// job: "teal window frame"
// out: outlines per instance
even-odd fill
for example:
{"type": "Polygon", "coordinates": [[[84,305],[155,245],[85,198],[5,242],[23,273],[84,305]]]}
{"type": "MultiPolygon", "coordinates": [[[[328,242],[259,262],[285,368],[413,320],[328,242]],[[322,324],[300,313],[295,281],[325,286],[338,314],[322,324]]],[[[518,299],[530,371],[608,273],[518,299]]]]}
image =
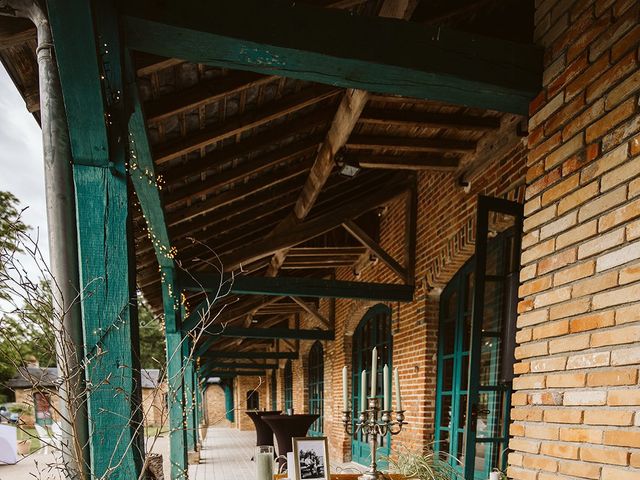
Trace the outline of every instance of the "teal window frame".
{"type": "MultiPolygon", "coordinates": [[[[392,329],[392,311],[387,305],[377,304],[369,309],[362,318],[355,330],[352,339],[352,398],[353,420],[354,426],[359,414],[361,373],[363,369],[367,369],[367,395],[369,395],[371,380],[370,373],[372,351],[375,345],[378,349],[378,376],[376,397],[382,402],[383,387],[382,371],[386,363],[392,371],[393,342],[392,329]]],[[[368,466],[371,456],[370,447],[364,435],[359,432],[353,434],[351,439],[352,461],[368,466]]],[[[391,447],[391,434],[378,438],[378,459],[390,455],[391,447]]],[[[384,462],[378,462],[380,467],[384,467],[384,462]]]]}
{"type": "Polygon", "coordinates": [[[316,341],[312,346],[309,353],[308,368],[308,377],[309,381],[308,386],[309,408],[309,413],[314,414],[318,414],[319,418],[313,423],[309,430],[309,436],[316,436],[318,437],[323,435],[324,410],[324,351],[321,341],[316,341]]]}
{"type": "Polygon", "coordinates": [[[293,379],[292,364],[291,360],[287,360],[284,370],[284,410],[293,409],[293,379]]]}

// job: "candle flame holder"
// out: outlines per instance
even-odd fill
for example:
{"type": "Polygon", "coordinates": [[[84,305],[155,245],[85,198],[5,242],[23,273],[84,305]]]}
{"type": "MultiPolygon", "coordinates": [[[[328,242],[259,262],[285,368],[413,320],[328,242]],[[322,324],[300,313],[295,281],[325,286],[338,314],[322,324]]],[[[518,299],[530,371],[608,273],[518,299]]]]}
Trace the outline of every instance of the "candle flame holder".
{"type": "Polygon", "coordinates": [[[385,436],[389,433],[393,435],[399,434],[407,423],[405,420],[404,410],[396,411],[395,414],[396,419],[392,420],[393,411],[389,410],[381,410],[379,406],[379,399],[374,397],[368,397],[368,409],[360,413],[358,420],[355,423],[355,429],[351,419],[352,412],[349,410],[343,412],[343,422],[346,433],[351,436],[355,433],[362,432],[367,438],[370,445],[371,453],[371,463],[368,471],[358,477],[359,480],[387,480],[389,477],[378,471],[376,458],[378,442],[378,435],[385,436]]]}

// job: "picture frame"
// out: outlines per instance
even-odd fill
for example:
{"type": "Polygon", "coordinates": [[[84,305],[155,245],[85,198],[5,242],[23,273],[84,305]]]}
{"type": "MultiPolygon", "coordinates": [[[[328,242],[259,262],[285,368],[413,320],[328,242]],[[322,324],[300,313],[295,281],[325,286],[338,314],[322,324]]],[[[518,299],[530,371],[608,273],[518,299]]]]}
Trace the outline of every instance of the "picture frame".
{"type": "Polygon", "coordinates": [[[330,468],[328,444],[328,437],[295,437],[292,439],[293,447],[294,466],[293,467],[295,476],[291,477],[297,480],[330,480],[330,468]]]}

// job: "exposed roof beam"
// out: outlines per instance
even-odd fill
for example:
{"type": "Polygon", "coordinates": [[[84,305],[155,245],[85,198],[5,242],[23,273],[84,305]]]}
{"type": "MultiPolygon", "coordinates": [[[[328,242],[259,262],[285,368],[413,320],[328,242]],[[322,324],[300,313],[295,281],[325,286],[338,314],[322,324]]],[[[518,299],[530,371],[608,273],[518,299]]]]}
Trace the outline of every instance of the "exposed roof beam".
{"type": "Polygon", "coordinates": [[[490,131],[499,128],[500,124],[500,119],[496,117],[470,115],[455,113],[444,113],[424,112],[413,110],[387,109],[377,108],[366,108],[360,118],[359,123],[375,125],[395,125],[408,127],[427,128],[437,128],[435,129],[447,128],[459,130],[478,131],[490,131]]]}
{"type": "MultiPolygon", "coordinates": [[[[348,89],[345,94],[339,106],[331,126],[311,168],[309,175],[294,207],[292,216],[277,227],[272,235],[277,235],[278,231],[286,230],[291,225],[304,220],[311,210],[330,175],[335,164],[334,158],[337,151],[343,147],[350,135],[367,101],[368,93],[364,91],[348,89]]],[[[267,276],[275,276],[286,258],[287,249],[277,251],[267,272],[267,276]]]]}
{"type": "Polygon", "coordinates": [[[157,164],[165,163],[179,157],[255,128],[281,117],[298,111],[337,95],[341,90],[325,86],[312,86],[299,92],[268,103],[256,111],[249,111],[221,122],[215,123],[193,133],[187,137],[169,141],[154,147],[154,158],[157,164]]]}
{"type": "Polygon", "coordinates": [[[278,165],[311,154],[316,151],[321,140],[321,135],[316,134],[263,155],[246,161],[239,165],[222,171],[215,175],[208,176],[205,180],[188,184],[167,194],[164,200],[169,204],[174,204],[188,198],[195,198],[210,194],[241,180],[250,175],[257,175],[278,165]]]}
{"type": "Polygon", "coordinates": [[[253,87],[257,87],[273,82],[275,77],[262,75],[250,72],[235,72],[222,77],[216,77],[183,90],[173,92],[145,103],[145,110],[147,121],[151,124],[159,122],[177,114],[183,113],[216,102],[225,97],[253,87]]]}
{"type": "MultiPolygon", "coordinates": [[[[342,298],[385,301],[412,301],[414,287],[409,285],[373,283],[367,282],[354,282],[335,280],[328,280],[310,277],[265,277],[243,276],[234,278],[229,287],[231,293],[242,295],[262,295],[308,297],[325,298],[342,298]]],[[[194,274],[188,278],[181,279],[181,286],[188,290],[193,289],[200,290],[210,288],[217,288],[220,282],[219,273],[205,273],[203,274],[194,274]]]]}
{"type": "Polygon", "coordinates": [[[430,152],[453,153],[465,153],[474,152],[476,145],[475,141],[440,138],[393,137],[366,135],[358,135],[350,138],[346,146],[350,150],[394,150],[404,152],[430,152]]]}
{"type": "Polygon", "coordinates": [[[247,328],[226,326],[221,328],[220,332],[211,334],[213,336],[240,338],[263,339],[287,339],[310,340],[333,340],[335,337],[335,332],[332,330],[314,330],[275,328],[247,328]]]}
{"type": "Polygon", "coordinates": [[[318,310],[301,299],[294,296],[289,297],[297,304],[306,312],[321,323],[323,325],[328,328],[330,327],[330,323],[324,316],[320,314],[318,310]]]}
{"type": "Polygon", "coordinates": [[[133,0],[121,3],[126,42],[134,49],[169,57],[182,58],[192,62],[243,70],[250,70],[340,86],[435,100],[521,114],[527,114],[529,102],[541,89],[542,49],[464,32],[392,19],[352,15],[341,10],[316,8],[298,3],[274,3],[261,0],[237,0],[162,2],[155,0],[133,0]]]}
{"type": "Polygon", "coordinates": [[[403,267],[390,255],[375,241],[358,225],[353,220],[349,220],[343,223],[343,227],[355,238],[374,253],[379,258],[402,280],[406,282],[407,280],[407,270],[403,267]]]}
{"type": "Polygon", "coordinates": [[[337,227],[345,221],[358,216],[370,210],[391,200],[401,193],[406,189],[406,183],[402,181],[396,181],[385,186],[385,189],[381,189],[368,196],[352,202],[311,220],[301,223],[270,237],[258,240],[246,246],[243,250],[236,254],[222,257],[221,261],[227,270],[232,270],[245,263],[254,261],[286,248],[297,245],[329,231],[337,227]]]}
{"type": "Polygon", "coordinates": [[[216,351],[210,351],[206,352],[206,358],[218,358],[241,359],[286,359],[297,360],[299,355],[298,352],[262,352],[248,351],[244,352],[232,351],[216,351]]]}
{"type": "Polygon", "coordinates": [[[191,159],[185,163],[171,163],[163,165],[159,169],[163,175],[175,182],[186,180],[191,178],[195,181],[199,181],[202,174],[213,170],[233,161],[251,154],[258,150],[263,151],[274,145],[278,145],[292,136],[328,124],[336,108],[331,106],[324,108],[318,108],[307,114],[301,115],[290,121],[286,121],[270,127],[263,132],[244,137],[241,142],[235,143],[212,151],[201,158],[191,159]]]}
{"type": "Polygon", "coordinates": [[[150,75],[164,69],[169,68],[184,63],[184,60],[177,58],[167,58],[151,54],[147,54],[142,52],[136,52],[136,74],[140,77],[150,75]]]}
{"type": "MultiPolygon", "coordinates": [[[[186,221],[203,214],[247,197],[258,192],[292,179],[306,172],[312,164],[312,160],[306,160],[270,172],[233,189],[228,190],[217,195],[211,196],[200,202],[194,202],[188,211],[181,210],[167,214],[170,225],[175,225],[181,221],[186,221]]],[[[181,199],[171,203],[165,203],[166,208],[173,208],[183,205],[187,199],[181,199]]]]}
{"type": "Polygon", "coordinates": [[[431,156],[422,154],[416,155],[401,155],[358,154],[346,156],[347,163],[357,165],[362,168],[373,169],[404,170],[413,170],[418,171],[422,170],[441,171],[453,171],[459,167],[460,159],[456,158],[437,156],[431,156]]]}

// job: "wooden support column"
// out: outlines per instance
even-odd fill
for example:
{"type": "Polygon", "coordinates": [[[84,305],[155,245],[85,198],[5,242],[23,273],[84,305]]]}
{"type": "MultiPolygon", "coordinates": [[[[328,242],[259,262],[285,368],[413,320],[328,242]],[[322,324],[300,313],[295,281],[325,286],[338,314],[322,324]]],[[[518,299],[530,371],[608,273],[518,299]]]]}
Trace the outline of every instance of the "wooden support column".
{"type": "Polygon", "coordinates": [[[185,397],[183,377],[183,338],[180,327],[181,315],[181,310],[179,302],[179,292],[176,285],[175,272],[173,268],[163,267],[162,271],[163,281],[163,294],[167,356],[168,400],[170,437],[171,480],[187,479],[187,442],[185,424],[185,397]]]}
{"type": "Polygon", "coordinates": [[[185,336],[182,344],[182,353],[184,393],[185,398],[184,402],[187,452],[189,456],[196,451],[197,439],[197,434],[195,416],[195,394],[193,378],[194,376],[193,362],[190,358],[190,340],[188,336],[185,336]]]}
{"type": "Polygon", "coordinates": [[[141,380],[138,362],[139,346],[132,245],[126,240],[132,237],[126,171],[126,146],[122,140],[125,135],[121,128],[123,117],[121,61],[119,56],[117,16],[110,8],[110,2],[89,2],[82,0],[48,0],[47,6],[55,47],[69,130],[73,159],[73,175],[76,199],[82,317],[84,340],[91,478],[137,478],[141,475],[144,430],[141,421],[141,380]],[[109,82],[102,75],[109,66],[109,82]]]}

